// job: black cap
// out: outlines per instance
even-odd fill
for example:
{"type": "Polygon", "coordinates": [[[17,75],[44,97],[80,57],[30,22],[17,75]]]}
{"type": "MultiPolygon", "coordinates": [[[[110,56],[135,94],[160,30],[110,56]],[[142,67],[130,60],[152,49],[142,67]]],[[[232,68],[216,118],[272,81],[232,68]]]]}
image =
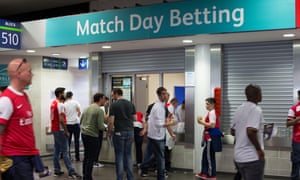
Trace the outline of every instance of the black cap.
{"type": "Polygon", "coordinates": [[[300,97],[300,90],[298,90],[298,97],[300,97]]]}

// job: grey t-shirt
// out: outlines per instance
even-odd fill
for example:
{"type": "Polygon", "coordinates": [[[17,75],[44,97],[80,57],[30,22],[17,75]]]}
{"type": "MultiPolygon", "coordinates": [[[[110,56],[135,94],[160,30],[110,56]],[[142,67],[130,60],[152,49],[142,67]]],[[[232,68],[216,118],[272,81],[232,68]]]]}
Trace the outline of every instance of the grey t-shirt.
{"type": "Polygon", "coordinates": [[[137,114],[136,113],[136,110],[134,105],[129,101],[125,99],[119,99],[111,104],[109,112],[109,116],[114,116],[114,124],[115,132],[122,131],[129,131],[133,130],[133,120],[134,122],[133,115],[137,114]]]}

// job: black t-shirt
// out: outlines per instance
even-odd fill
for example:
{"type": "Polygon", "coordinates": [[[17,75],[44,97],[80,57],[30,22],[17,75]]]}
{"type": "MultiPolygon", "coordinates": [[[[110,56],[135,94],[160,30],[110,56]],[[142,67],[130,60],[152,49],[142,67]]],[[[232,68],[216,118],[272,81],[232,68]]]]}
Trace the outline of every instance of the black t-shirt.
{"type": "Polygon", "coordinates": [[[137,114],[136,113],[135,106],[129,101],[125,99],[119,99],[111,104],[109,113],[110,117],[112,115],[115,117],[114,122],[115,131],[117,132],[120,131],[129,131],[133,130],[133,120],[134,122],[133,115],[137,114]]]}

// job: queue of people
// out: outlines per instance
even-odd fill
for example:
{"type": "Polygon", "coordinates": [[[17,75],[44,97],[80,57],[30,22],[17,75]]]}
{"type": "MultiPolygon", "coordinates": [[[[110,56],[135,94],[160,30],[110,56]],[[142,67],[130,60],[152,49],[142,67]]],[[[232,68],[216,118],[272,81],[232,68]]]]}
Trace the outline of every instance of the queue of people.
{"type": "MultiPolygon", "coordinates": [[[[148,106],[145,116],[145,121],[143,121],[143,113],[137,112],[134,104],[123,98],[123,91],[119,88],[113,89],[111,93],[113,101],[109,107],[109,111],[99,107],[107,106],[108,98],[104,94],[98,93],[94,94],[92,104],[81,113],[79,102],[72,100],[73,93],[69,91],[65,94],[65,87],[57,87],[54,92],[56,97],[50,104],[51,131],[53,135],[54,147],[53,163],[54,167],[54,177],[63,175],[59,161],[60,154],[68,171],[69,178],[77,179],[92,180],[93,168],[98,161],[100,151],[103,138],[103,133],[106,129],[105,123],[108,123],[107,135],[113,139],[117,180],[122,180],[124,171],[128,180],[134,180],[133,166],[132,143],[136,144],[136,162],[141,176],[145,178],[149,167],[155,165],[158,180],[164,180],[167,176],[166,172],[171,170],[171,152],[174,147],[176,136],[174,127],[180,122],[184,122],[184,113],[185,103],[178,107],[178,100],[174,98],[168,103],[169,95],[165,87],[159,87],[156,92],[158,100],[148,106]],[[84,149],[82,176],[73,169],[70,148],[72,136],[74,134],[75,154],[75,160],[80,162],[79,147],[79,137],[81,133],[84,149]],[[143,137],[147,134],[147,145],[145,153],[142,152],[143,137]]],[[[2,179],[17,179],[34,180],[34,172],[38,173],[40,178],[48,176],[52,173],[43,163],[35,143],[35,135],[33,129],[33,113],[29,98],[24,90],[26,86],[30,85],[33,76],[30,63],[25,59],[18,58],[12,60],[8,65],[8,74],[10,78],[10,85],[5,89],[1,89],[0,102],[0,132],[1,136],[0,171],[2,179]]],[[[263,179],[264,173],[265,159],[263,139],[263,128],[264,122],[262,110],[257,104],[262,101],[262,92],[260,86],[249,84],[245,89],[246,101],[239,106],[234,114],[231,132],[235,136],[234,155],[234,163],[238,169],[239,179],[249,180],[258,179],[263,179]]],[[[205,101],[208,112],[203,120],[201,116],[197,116],[197,122],[204,127],[202,144],[203,148],[201,167],[201,171],[195,176],[202,179],[217,179],[215,153],[222,151],[220,124],[219,118],[215,111],[216,100],[208,97],[205,101]]],[[[300,111],[300,89],[298,95],[299,102],[289,109],[286,126],[293,126],[292,153],[291,158],[292,165],[291,180],[299,179],[300,145],[299,131],[300,111]]]]}

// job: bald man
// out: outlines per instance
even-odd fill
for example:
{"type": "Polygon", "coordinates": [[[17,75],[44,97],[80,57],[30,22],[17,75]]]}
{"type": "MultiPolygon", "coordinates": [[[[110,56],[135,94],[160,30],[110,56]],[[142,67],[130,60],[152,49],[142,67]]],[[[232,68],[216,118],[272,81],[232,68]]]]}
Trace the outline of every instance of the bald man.
{"type": "Polygon", "coordinates": [[[10,84],[0,96],[0,126],[1,142],[0,146],[1,154],[10,158],[13,160],[13,166],[4,173],[2,175],[2,179],[17,180],[17,179],[28,180],[33,180],[33,164],[34,156],[39,155],[39,151],[36,147],[33,126],[33,114],[30,102],[28,96],[24,91],[25,87],[31,84],[33,76],[30,63],[25,59],[18,58],[12,60],[8,65],[8,72],[10,79],[10,84]]]}

